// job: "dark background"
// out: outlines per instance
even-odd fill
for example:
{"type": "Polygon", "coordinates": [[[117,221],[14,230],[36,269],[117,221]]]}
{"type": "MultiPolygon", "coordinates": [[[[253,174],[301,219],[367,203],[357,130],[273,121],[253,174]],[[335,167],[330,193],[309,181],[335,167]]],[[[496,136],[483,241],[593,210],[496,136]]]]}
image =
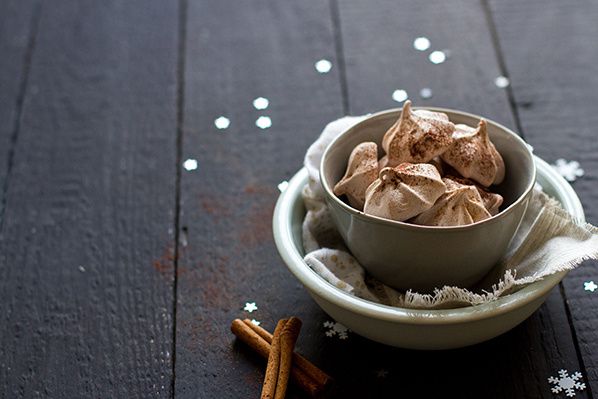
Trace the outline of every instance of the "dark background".
{"type": "MultiPolygon", "coordinates": [[[[597,1],[433,0],[427,2],[334,0],[249,0],[197,1],[125,0],[81,1],[0,0],[0,398],[146,398],[150,397],[219,398],[259,397],[264,363],[229,333],[230,321],[237,317],[257,318],[270,331],[281,316],[297,315],[305,322],[297,349],[337,379],[338,397],[553,397],[547,379],[562,369],[581,372],[587,388],[576,396],[584,399],[598,391],[598,292],[585,291],[582,283],[597,278],[595,261],[573,270],[537,313],[514,330],[483,344],[454,351],[422,352],[389,348],[351,334],[347,340],[327,337],[322,323],[329,320],[285,268],[274,247],[270,224],[279,184],[300,169],[305,151],[327,122],[346,114],[361,114],[398,106],[390,96],[395,89],[405,89],[416,105],[446,106],[480,114],[513,128],[535,147],[535,153],[551,163],[560,158],[579,161],[587,174],[573,184],[585,207],[587,220],[597,225],[598,117],[595,94],[598,87],[598,5],[597,1]],[[448,49],[450,58],[436,66],[427,60],[430,51],[448,49]],[[412,49],[417,36],[428,36],[433,47],[425,53],[412,49]],[[327,58],[334,65],[327,75],[315,72],[314,62],[327,58]],[[271,100],[268,110],[256,111],[251,102],[261,95],[271,100]],[[272,117],[272,127],[263,131],[254,125],[260,114],[272,117]],[[222,114],[232,120],[228,130],[215,129],[214,120],[222,114]],[[505,74],[512,84],[506,89],[495,87],[494,78],[505,74]],[[190,172],[180,167],[187,158],[198,160],[198,169],[190,172]],[[418,93],[424,86],[433,89],[433,98],[420,99],[418,93]],[[256,302],[259,309],[251,314],[243,311],[244,302],[256,302]]],[[[291,388],[288,397],[303,397],[291,388]]]]}

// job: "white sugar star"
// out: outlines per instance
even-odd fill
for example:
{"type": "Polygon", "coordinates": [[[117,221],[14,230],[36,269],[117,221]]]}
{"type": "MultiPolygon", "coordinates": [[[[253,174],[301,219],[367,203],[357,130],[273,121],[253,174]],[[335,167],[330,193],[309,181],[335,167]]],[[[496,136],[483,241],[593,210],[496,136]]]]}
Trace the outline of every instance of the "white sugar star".
{"type": "Polygon", "coordinates": [[[594,281],[590,281],[588,282],[584,282],[584,290],[594,292],[597,288],[598,290],[598,285],[595,284],[594,281]]]}
{"type": "Polygon", "coordinates": [[[262,323],[261,322],[255,319],[253,319],[252,318],[251,323],[257,326],[258,326],[262,323]]]}
{"type": "Polygon", "coordinates": [[[244,310],[250,313],[257,310],[258,308],[255,302],[250,302],[252,303],[247,302],[245,305],[244,310]]]}

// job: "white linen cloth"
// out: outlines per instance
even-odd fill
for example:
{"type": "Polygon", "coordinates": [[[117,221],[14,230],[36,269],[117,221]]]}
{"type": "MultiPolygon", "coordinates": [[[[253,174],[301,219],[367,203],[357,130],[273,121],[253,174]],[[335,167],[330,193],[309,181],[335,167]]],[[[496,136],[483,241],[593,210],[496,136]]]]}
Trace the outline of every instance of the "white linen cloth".
{"type": "Polygon", "coordinates": [[[560,207],[559,203],[539,190],[535,190],[522,224],[505,257],[476,287],[469,289],[451,286],[438,287],[432,294],[424,294],[411,291],[401,292],[385,285],[368,275],[356,259],[350,254],[336,228],[324,199],[324,194],[319,177],[319,164],[325,148],[337,136],[365,117],[344,117],[327,125],[319,137],[308,149],[304,162],[309,175],[309,180],[302,193],[307,212],[303,224],[303,242],[305,253],[304,261],[317,273],[331,284],[348,293],[364,299],[392,306],[419,309],[451,308],[475,305],[495,300],[554,273],[575,268],[583,261],[589,259],[598,259],[598,228],[586,223],[580,223],[560,207]]]}

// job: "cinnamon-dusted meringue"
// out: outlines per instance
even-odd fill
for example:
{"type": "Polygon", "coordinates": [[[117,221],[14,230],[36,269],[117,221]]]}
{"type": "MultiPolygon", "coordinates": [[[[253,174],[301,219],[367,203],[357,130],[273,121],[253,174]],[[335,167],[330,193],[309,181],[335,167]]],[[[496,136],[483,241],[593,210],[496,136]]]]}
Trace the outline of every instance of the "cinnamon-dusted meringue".
{"type": "Polygon", "coordinates": [[[393,167],[404,162],[418,163],[427,162],[446,151],[452,143],[452,135],[455,129],[454,124],[450,122],[446,114],[422,110],[411,111],[411,101],[406,101],[399,119],[385,134],[382,141],[382,146],[388,157],[388,166],[393,167]]]}
{"type": "Polygon", "coordinates": [[[492,216],[496,215],[499,211],[499,209],[505,199],[499,194],[491,192],[482,186],[471,180],[464,178],[450,175],[446,177],[461,184],[468,185],[472,185],[476,187],[481,197],[485,207],[492,216]]]}
{"type": "Polygon", "coordinates": [[[356,146],[351,153],[345,175],[335,186],[333,190],[337,196],[346,195],[351,206],[359,210],[363,209],[365,201],[365,192],[368,187],[378,176],[378,164],[377,145],[373,142],[363,142],[356,146]]]}
{"type": "Polygon", "coordinates": [[[464,177],[472,179],[486,187],[492,184],[498,184],[503,181],[505,173],[505,166],[502,157],[490,140],[487,131],[487,124],[485,120],[481,119],[477,128],[473,128],[462,124],[458,124],[453,135],[454,140],[452,144],[441,156],[442,160],[454,168],[464,177]]]}
{"type": "Polygon", "coordinates": [[[378,178],[367,188],[364,210],[366,214],[399,221],[404,221],[411,218],[432,207],[438,198],[444,193],[446,188],[436,168],[432,165],[423,163],[419,164],[403,163],[395,168],[387,167],[381,170],[378,178]]]}
{"type": "Polygon", "coordinates": [[[478,190],[474,185],[465,185],[448,178],[443,178],[446,187],[446,191],[436,202],[431,208],[421,213],[411,221],[414,223],[422,225],[435,226],[457,226],[470,224],[484,220],[491,217],[491,215],[486,208],[478,190]]]}

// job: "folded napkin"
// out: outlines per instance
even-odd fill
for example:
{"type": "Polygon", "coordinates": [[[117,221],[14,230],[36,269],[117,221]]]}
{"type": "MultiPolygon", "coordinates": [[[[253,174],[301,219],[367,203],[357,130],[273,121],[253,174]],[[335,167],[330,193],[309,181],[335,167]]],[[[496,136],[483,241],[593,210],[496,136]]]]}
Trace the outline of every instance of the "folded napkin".
{"type": "Polygon", "coordinates": [[[319,164],[325,148],[339,134],[365,117],[344,117],[327,125],[318,139],[311,145],[306,154],[304,163],[309,175],[309,180],[302,193],[307,212],[303,224],[303,243],[306,254],[304,261],[326,281],[348,293],[367,300],[397,307],[420,309],[454,308],[490,302],[554,273],[573,269],[586,259],[598,259],[598,228],[586,223],[581,223],[560,207],[559,203],[545,194],[539,189],[535,190],[520,228],[504,258],[476,287],[469,289],[452,286],[439,287],[431,294],[423,294],[411,291],[401,292],[385,285],[368,275],[356,259],[350,254],[337,230],[325,201],[323,189],[319,177],[319,164]]]}

